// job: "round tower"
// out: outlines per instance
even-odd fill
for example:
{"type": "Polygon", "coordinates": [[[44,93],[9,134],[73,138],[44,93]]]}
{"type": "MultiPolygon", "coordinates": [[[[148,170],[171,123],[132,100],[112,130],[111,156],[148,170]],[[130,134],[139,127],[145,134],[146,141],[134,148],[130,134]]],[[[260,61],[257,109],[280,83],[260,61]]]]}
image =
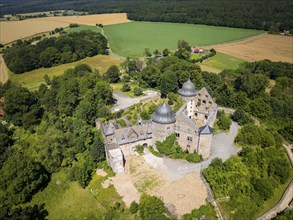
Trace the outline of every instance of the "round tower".
{"type": "Polygon", "coordinates": [[[175,115],[172,111],[171,107],[167,104],[165,102],[159,106],[156,110],[152,117],[152,141],[153,145],[158,141],[162,141],[166,139],[166,137],[167,137],[175,132],[175,122],[176,120],[175,115]]]}
{"type": "Polygon", "coordinates": [[[182,88],[178,90],[178,91],[180,98],[184,100],[187,104],[186,109],[188,117],[192,117],[196,106],[195,99],[196,94],[197,96],[197,90],[196,92],[195,86],[191,81],[189,77],[188,81],[187,81],[183,84],[182,88]]]}

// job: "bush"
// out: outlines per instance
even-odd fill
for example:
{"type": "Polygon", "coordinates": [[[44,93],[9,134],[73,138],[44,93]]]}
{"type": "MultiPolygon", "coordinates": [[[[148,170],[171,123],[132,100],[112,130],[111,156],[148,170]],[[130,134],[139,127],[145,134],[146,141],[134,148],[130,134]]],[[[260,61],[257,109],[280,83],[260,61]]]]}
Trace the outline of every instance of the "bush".
{"type": "Polygon", "coordinates": [[[132,214],[133,214],[137,213],[138,209],[138,204],[134,201],[133,201],[130,206],[130,209],[129,209],[131,213],[132,214]]]}
{"type": "Polygon", "coordinates": [[[127,92],[131,90],[131,87],[127,84],[125,84],[127,83],[123,84],[122,89],[123,92],[127,92]]]}
{"type": "Polygon", "coordinates": [[[139,96],[143,94],[143,92],[141,88],[137,87],[136,86],[133,90],[133,92],[135,96],[139,96]]]}
{"type": "Polygon", "coordinates": [[[217,125],[218,123],[219,128],[223,130],[229,130],[230,127],[232,123],[232,121],[229,116],[226,116],[224,112],[219,111],[218,114],[217,119],[218,117],[217,125]]]}
{"type": "Polygon", "coordinates": [[[144,151],[144,147],[141,145],[136,145],[136,151],[141,155],[142,155],[144,151]]]}
{"type": "Polygon", "coordinates": [[[243,125],[255,122],[253,120],[248,114],[241,110],[237,110],[231,115],[231,119],[236,122],[240,125],[242,126],[243,125]]]}
{"type": "Polygon", "coordinates": [[[126,75],[123,76],[123,81],[126,82],[130,82],[131,79],[130,76],[126,75]]]}
{"type": "Polygon", "coordinates": [[[126,122],[122,119],[120,119],[116,121],[122,126],[120,127],[126,127],[126,122]]]}
{"type": "Polygon", "coordinates": [[[194,163],[198,163],[202,160],[200,155],[196,153],[191,153],[189,154],[184,158],[188,161],[194,163]]]}

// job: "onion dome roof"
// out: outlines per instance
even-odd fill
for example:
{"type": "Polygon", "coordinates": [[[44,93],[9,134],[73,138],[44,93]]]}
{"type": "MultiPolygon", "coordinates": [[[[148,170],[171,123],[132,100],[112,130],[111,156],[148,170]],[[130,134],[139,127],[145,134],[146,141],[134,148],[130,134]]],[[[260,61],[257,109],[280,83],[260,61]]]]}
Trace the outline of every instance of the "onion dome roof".
{"type": "Polygon", "coordinates": [[[175,115],[172,111],[171,107],[167,104],[165,102],[159,106],[156,110],[152,117],[152,121],[156,122],[157,123],[164,124],[168,124],[176,122],[175,115]]]}
{"type": "Polygon", "coordinates": [[[195,88],[195,86],[191,81],[189,78],[188,81],[184,83],[181,89],[179,89],[178,93],[182,96],[188,97],[195,96],[197,92],[195,88]]]}

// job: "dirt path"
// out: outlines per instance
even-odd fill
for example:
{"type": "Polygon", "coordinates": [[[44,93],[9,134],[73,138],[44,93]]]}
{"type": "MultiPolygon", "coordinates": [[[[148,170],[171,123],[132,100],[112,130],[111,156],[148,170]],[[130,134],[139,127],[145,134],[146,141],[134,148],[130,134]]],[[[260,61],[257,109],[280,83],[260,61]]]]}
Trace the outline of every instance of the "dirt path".
{"type": "Polygon", "coordinates": [[[0,56],[0,81],[3,85],[6,81],[7,83],[8,77],[8,69],[6,65],[2,56],[1,54],[0,56]]]}

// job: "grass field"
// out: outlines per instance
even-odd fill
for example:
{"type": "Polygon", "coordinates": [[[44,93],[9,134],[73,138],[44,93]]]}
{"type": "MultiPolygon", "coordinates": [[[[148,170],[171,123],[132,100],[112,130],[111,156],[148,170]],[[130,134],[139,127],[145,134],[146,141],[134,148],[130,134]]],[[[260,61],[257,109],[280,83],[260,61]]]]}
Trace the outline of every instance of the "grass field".
{"type": "Polygon", "coordinates": [[[200,66],[203,71],[206,71],[218,73],[225,69],[237,69],[241,63],[246,62],[240,59],[223,53],[217,52],[218,53],[214,56],[204,61],[202,62],[204,63],[199,63],[200,66]]]}
{"type": "MultiPolygon", "coordinates": [[[[100,183],[109,177],[104,177],[93,174],[93,178],[88,187],[84,189],[76,182],[71,182],[68,178],[68,173],[64,168],[60,172],[53,174],[50,182],[46,188],[42,191],[37,193],[33,198],[30,204],[40,204],[45,203],[45,207],[49,213],[48,219],[96,219],[103,219],[109,208],[116,202],[123,203],[121,198],[113,186],[109,186],[108,188],[103,188],[100,183]]],[[[120,217],[127,219],[131,217],[127,212],[120,217]]]]}
{"type": "Polygon", "coordinates": [[[264,32],[263,31],[243,29],[220,27],[201,25],[170,23],[148,22],[131,22],[129,23],[119,24],[106,26],[104,27],[105,33],[109,40],[110,45],[113,52],[122,56],[138,57],[142,56],[145,48],[149,48],[151,52],[157,49],[162,50],[166,48],[173,50],[177,47],[177,41],[183,39],[189,42],[190,45],[195,45],[204,46],[212,44],[217,44],[240,39],[256,35],[264,32]]]}
{"type": "Polygon", "coordinates": [[[67,33],[71,33],[83,31],[88,30],[95,32],[101,32],[101,29],[99,27],[95,26],[89,26],[84,25],[74,28],[69,28],[64,31],[67,33]]]}
{"type": "Polygon", "coordinates": [[[92,57],[88,57],[79,61],[74,62],[53,67],[49,68],[42,68],[21,74],[15,74],[10,72],[10,76],[9,77],[12,82],[16,82],[31,90],[37,90],[40,84],[44,82],[44,81],[43,77],[47,74],[49,77],[58,76],[64,73],[64,71],[68,69],[69,68],[73,68],[78,64],[84,63],[89,65],[93,68],[95,68],[99,70],[102,74],[112,65],[118,65],[122,62],[119,59],[111,56],[99,55],[92,57]]]}

